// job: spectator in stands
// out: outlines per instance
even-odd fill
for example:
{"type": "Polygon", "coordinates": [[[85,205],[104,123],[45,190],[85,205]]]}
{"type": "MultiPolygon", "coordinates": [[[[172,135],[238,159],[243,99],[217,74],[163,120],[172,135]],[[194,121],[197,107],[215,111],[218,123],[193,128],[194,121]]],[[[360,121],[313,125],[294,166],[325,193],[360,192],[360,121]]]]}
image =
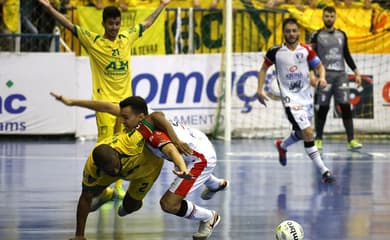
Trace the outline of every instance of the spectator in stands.
{"type": "MultiPolygon", "coordinates": [[[[19,21],[19,1],[17,0],[0,0],[0,33],[5,34],[9,34],[14,33],[18,31],[19,21]]],[[[0,51],[14,51],[14,39],[11,37],[4,37],[0,38],[0,51]]]]}
{"type": "Polygon", "coordinates": [[[291,4],[295,5],[296,8],[302,11],[304,11],[306,5],[312,8],[316,8],[319,3],[318,1],[314,0],[265,0],[261,2],[264,2],[266,7],[267,8],[272,9],[277,7],[282,4],[291,4]]]}
{"type": "Polygon", "coordinates": [[[356,1],[350,0],[333,0],[335,7],[339,7],[342,6],[343,3],[345,7],[352,7],[354,2],[361,3],[362,3],[364,9],[370,9],[371,7],[371,0],[354,0],[356,1]]]}

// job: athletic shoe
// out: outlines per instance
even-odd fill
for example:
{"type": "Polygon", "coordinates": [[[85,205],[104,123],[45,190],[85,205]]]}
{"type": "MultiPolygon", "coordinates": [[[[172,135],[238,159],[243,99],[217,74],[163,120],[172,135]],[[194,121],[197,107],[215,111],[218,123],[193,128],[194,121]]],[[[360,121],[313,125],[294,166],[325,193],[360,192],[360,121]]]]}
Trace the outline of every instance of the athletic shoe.
{"type": "Polygon", "coordinates": [[[111,197],[107,197],[103,198],[99,196],[92,199],[91,207],[90,208],[90,212],[93,212],[100,208],[103,205],[108,202],[113,200],[118,197],[116,191],[115,191],[111,188],[107,188],[108,194],[111,197]]]}
{"type": "Polygon", "coordinates": [[[279,155],[279,161],[282,166],[286,166],[287,162],[286,155],[287,150],[286,150],[281,147],[282,139],[278,139],[275,141],[275,145],[278,151],[279,155]]]}
{"type": "Polygon", "coordinates": [[[353,150],[362,148],[363,145],[361,143],[354,139],[353,139],[348,143],[347,147],[349,150],[353,150]]]}
{"type": "Polygon", "coordinates": [[[217,192],[221,191],[225,191],[229,186],[229,181],[225,179],[224,178],[222,183],[217,189],[213,190],[212,190],[207,187],[202,191],[201,198],[204,200],[210,200],[217,192]]]}
{"type": "Polygon", "coordinates": [[[315,139],[314,144],[315,142],[315,146],[316,146],[318,150],[322,150],[322,142],[323,144],[322,139],[315,139]]]}
{"type": "Polygon", "coordinates": [[[120,217],[123,217],[127,215],[128,214],[129,214],[123,207],[123,205],[121,204],[118,209],[117,212],[120,217]]]}
{"type": "Polygon", "coordinates": [[[114,188],[117,194],[117,197],[121,200],[123,200],[125,196],[126,192],[123,188],[123,186],[116,187],[116,185],[114,188]]]}
{"type": "Polygon", "coordinates": [[[218,224],[220,222],[220,218],[219,214],[215,211],[213,209],[212,213],[213,215],[211,219],[205,222],[204,221],[200,221],[200,223],[199,228],[197,233],[193,234],[193,240],[205,240],[209,238],[209,237],[212,233],[214,229],[218,224]]]}
{"type": "Polygon", "coordinates": [[[330,171],[326,171],[322,176],[322,181],[325,183],[334,183],[336,182],[336,178],[334,176],[330,171]]]}

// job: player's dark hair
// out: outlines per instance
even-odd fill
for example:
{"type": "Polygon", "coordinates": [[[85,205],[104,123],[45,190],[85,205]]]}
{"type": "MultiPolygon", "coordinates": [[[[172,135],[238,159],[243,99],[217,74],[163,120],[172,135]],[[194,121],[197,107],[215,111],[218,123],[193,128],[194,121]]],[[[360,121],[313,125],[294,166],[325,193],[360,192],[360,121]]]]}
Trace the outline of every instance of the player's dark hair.
{"type": "Polygon", "coordinates": [[[102,144],[96,147],[95,147],[92,153],[92,156],[95,163],[97,167],[105,169],[104,168],[105,166],[113,162],[115,157],[116,157],[116,152],[112,147],[107,144],[102,144]]]}
{"type": "Polygon", "coordinates": [[[146,115],[148,115],[148,110],[146,101],[141,97],[139,96],[132,96],[122,100],[119,104],[121,109],[125,107],[126,107],[130,106],[134,112],[134,113],[138,114],[143,113],[146,115]]]}
{"type": "Polygon", "coordinates": [[[336,13],[336,11],[334,7],[332,6],[327,6],[323,9],[323,13],[327,12],[330,13],[336,13]]]}
{"type": "Polygon", "coordinates": [[[121,13],[119,9],[117,7],[113,6],[108,6],[103,9],[103,22],[104,22],[109,18],[114,18],[121,17],[121,13]]]}
{"type": "Polygon", "coordinates": [[[298,26],[299,26],[297,19],[292,17],[288,17],[290,18],[287,18],[283,20],[282,29],[284,30],[286,25],[289,24],[294,24],[298,26]]]}

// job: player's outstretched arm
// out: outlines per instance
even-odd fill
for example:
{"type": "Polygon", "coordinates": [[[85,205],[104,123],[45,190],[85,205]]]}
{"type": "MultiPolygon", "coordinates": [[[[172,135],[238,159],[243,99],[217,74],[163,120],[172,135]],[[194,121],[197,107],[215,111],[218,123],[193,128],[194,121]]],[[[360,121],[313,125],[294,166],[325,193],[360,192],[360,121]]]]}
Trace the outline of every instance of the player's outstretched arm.
{"type": "Polygon", "coordinates": [[[73,33],[75,32],[73,25],[63,14],[59,12],[50,4],[49,0],[37,0],[41,5],[45,7],[48,12],[62,25],[73,33]]]}
{"type": "Polygon", "coordinates": [[[171,124],[166,118],[163,112],[154,112],[150,114],[145,118],[145,119],[152,124],[155,128],[167,133],[172,142],[177,148],[179,152],[187,155],[191,155],[192,153],[192,149],[186,143],[181,141],[176,134],[171,124]]]}
{"type": "Polygon", "coordinates": [[[156,10],[151,14],[147,17],[145,19],[141,24],[142,24],[143,30],[145,30],[151,26],[155,21],[165,7],[169,4],[170,0],[160,0],[160,3],[156,10]]]}
{"type": "Polygon", "coordinates": [[[193,177],[189,172],[187,168],[184,160],[182,156],[179,152],[177,148],[172,143],[168,143],[161,148],[161,151],[171,159],[177,168],[173,170],[173,173],[178,176],[182,178],[191,180],[193,177]]]}
{"type": "Polygon", "coordinates": [[[116,116],[119,116],[120,112],[120,108],[118,104],[115,104],[107,101],[91,100],[77,99],[73,99],[67,98],[59,94],[58,94],[51,92],[50,95],[51,95],[57,100],[68,106],[75,106],[87,108],[98,112],[104,112],[109,113],[116,116]]]}

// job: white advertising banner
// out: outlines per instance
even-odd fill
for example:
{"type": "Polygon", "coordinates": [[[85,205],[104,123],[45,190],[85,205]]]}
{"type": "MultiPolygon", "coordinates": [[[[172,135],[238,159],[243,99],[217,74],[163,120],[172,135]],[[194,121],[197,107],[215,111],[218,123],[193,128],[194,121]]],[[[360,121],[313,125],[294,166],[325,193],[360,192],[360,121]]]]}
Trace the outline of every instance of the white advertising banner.
{"type": "Polygon", "coordinates": [[[148,56],[134,57],[132,62],[133,90],[134,95],[138,95],[144,97],[148,103],[149,107],[152,111],[163,111],[168,117],[184,123],[187,125],[201,129],[207,132],[210,131],[215,120],[217,101],[218,78],[221,65],[221,55],[174,55],[170,56],[158,57],[148,56]]]}
{"type": "MultiPolygon", "coordinates": [[[[0,134],[55,134],[74,133],[78,137],[95,137],[97,132],[94,112],[87,109],[65,106],[49,96],[49,92],[53,91],[72,98],[92,99],[92,82],[88,57],[76,57],[72,54],[44,53],[16,54],[0,53],[0,134]]],[[[219,88],[218,82],[221,66],[221,55],[215,54],[201,55],[136,56],[132,56],[133,93],[145,98],[151,111],[163,111],[168,117],[210,133],[217,119],[223,121],[223,105],[218,104],[219,88]],[[222,108],[221,115],[217,117],[217,108],[222,108]]],[[[268,136],[267,131],[273,134],[289,130],[290,126],[284,115],[283,107],[279,101],[269,100],[266,108],[258,102],[255,95],[257,86],[257,73],[263,58],[262,53],[233,55],[232,83],[232,127],[235,132],[259,132],[259,136],[268,136]]],[[[390,132],[390,126],[390,77],[390,56],[358,55],[354,56],[362,74],[366,76],[363,87],[359,88],[352,84],[351,98],[355,115],[355,129],[367,132],[390,132]]],[[[325,132],[343,132],[342,121],[329,112],[325,132]]]]}
{"type": "MultiPolygon", "coordinates": [[[[85,99],[92,99],[92,80],[90,66],[88,57],[78,57],[76,63],[77,61],[77,80],[78,78],[77,87],[77,93],[76,93],[70,97],[85,99]]],[[[84,108],[76,107],[76,137],[91,138],[96,138],[97,134],[97,129],[95,117],[95,112],[91,110],[84,108]]]]}
{"type": "Polygon", "coordinates": [[[57,91],[66,95],[70,95],[76,92],[76,83],[75,58],[74,54],[56,53],[18,53],[20,54],[0,52],[0,134],[14,135],[25,134],[37,135],[52,134],[66,134],[75,132],[75,109],[69,108],[61,108],[59,104],[49,95],[49,91],[57,91]]]}

